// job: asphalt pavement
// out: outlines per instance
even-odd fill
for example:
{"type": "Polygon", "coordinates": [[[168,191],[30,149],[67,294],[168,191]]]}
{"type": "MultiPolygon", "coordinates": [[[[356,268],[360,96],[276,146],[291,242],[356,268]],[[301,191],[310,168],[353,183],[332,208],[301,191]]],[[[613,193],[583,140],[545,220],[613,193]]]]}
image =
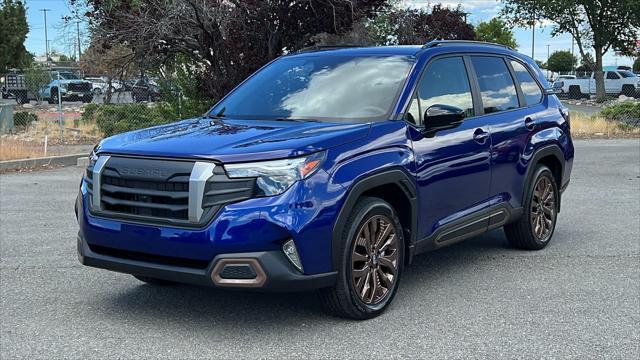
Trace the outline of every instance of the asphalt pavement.
{"type": "Polygon", "coordinates": [[[326,316],[314,294],[266,294],[235,292],[188,286],[156,287],[142,283],[128,275],[80,266],[76,257],[76,222],[72,210],[82,169],[75,168],[0,175],[0,359],[4,359],[205,358],[492,358],[591,358],[640,359],[640,140],[576,141],[576,159],[571,183],[565,194],[556,232],[551,244],[543,251],[531,252],[510,249],[501,230],[419,257],[404,274],[397,298],[385,314],[373,320],[358,322],[326,316]]]}

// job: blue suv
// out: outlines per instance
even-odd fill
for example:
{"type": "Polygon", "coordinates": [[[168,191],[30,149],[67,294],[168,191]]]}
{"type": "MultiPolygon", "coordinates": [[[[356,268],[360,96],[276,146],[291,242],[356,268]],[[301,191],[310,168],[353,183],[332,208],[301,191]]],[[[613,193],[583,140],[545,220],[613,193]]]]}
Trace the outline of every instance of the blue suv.
{"type": "Polygon", "coordinates": [[[76,210],[80,229],[77,241],[79,261],[85,265],[128,273],[145,282],[155,284],[186,283],[218,287],[276,291],[317,290],[327,309],[340,316],[362,320],[382,313],[396,294],[403,271],[417,254],[447,246],[502,226],[509,242],[517,248],[535,250],[545,248],[554,232],[563,192],[569,182],[574,154],[567,109],[562,106],[533,60],[510,49],[494,44],[459,41],[434,41],[422,46],[312,48],[277,58],[248,78],[203,116],[106,138],[94,149],[80,187],[76,210]]]}

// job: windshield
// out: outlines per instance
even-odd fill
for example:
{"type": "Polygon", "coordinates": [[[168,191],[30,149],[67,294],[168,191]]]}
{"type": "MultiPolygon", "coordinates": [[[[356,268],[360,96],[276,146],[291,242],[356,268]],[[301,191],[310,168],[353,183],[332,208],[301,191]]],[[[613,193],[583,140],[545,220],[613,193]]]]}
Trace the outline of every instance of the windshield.
{"type": "Polygon", "coordinates": [[[210,115],[231,118],[264,119],[294,119],[328,121],[365,121],[382,120],[387,118],[413,63],[413,58],[404,56],[305,56],[303,57],[284,57],[271,64],[253,76],[229,95],[211,111],[210,115]]]}
{"type": "MultiPolygon", "coordinates": [[[[61,79],[70,80],[79,79],[79,77],[74,74],[66,72],[59,72],[59,75],[61,79]]],[[[54,76],[55,78],[55,73],[54,76]]]]}

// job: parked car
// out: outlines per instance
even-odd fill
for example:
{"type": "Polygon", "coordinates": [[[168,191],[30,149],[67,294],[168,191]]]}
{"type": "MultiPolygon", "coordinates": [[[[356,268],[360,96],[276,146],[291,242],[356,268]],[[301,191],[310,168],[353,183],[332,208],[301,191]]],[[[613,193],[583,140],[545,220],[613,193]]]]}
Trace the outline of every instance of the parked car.
{"type": "Polygon", "coordinates": [[[95,95],[100,95],[107,92],[108,85],[106,81],[101,78],[97,77],[85,77],[84,81],[85,80],[91,82],[92,86],[92,90],[95,95]]]}
{"type": "Polygon", "coordinates": [[[81,80],[74,73],[63,71],[51,71],[47,72],[51,81],[46,85],[37,90],[29,88],[24,74],[14,71],[5,75],[5,90],[7,98],[15,98],[18,104],[22,104],[27,103],[32,100],[36,100],[38,95],[43,99],[52,104],[58,103],[58,95],[61,95],[63,101],[76,101],[91,102],[93,97],[93,93],[91,89],[91,83],[87,81],[81,80]]]}
{"type": "MultiPolygon", "coordinates": [[[[617,70],[615,71],[607,71],[604,73],[605,91],[608,94],[617,96],[622,95],[633,97],[640,95],[640,93],[636,90],[639,86],[640,79],[633,73],[627,70],[617,70]]],[[[555,82],[553,86],[554,90],[557,94],[564,95],[574,99],[578,99],[596,94],[596,87],[594,74],[591,74],[589,78],[565,79],[555,82]]]]}
{"type": "Polygon", "coordinates": [[[62,101],[81,101],[85,103],[91,102],[93,98],[92,84],[88,81],[83,80],[71,72],[59,71],[52,71],[49,73],[52,80],[49,84],[43,87],[39,90],[40,96],[52,104],[58,103],[58,96],[60,96],[62,101]]]}
{"type": "Polygon", "coordinates": [[[552,240],[563,193],[569,183],[574,155],[568,111],[559,101],[533,60],[501,45],[464,41],[434,41],[422,46],[407,46],[311,49],[283,56],[258,71],[220,101],[205,116],[109,137],[96,146],[81,182],[75,210],[80,227],[77,239],[79,260],[84,265],[128,273],[145,282],[164,285],[179,282],[223,288],[281,291],[318,290],[323,304],[336,315],[358,319],[372,318],[386,309],[396,294],[404,270],[419,253],[438,249],[503,226],[508,241],[518,249],[541,250],[552,240]]]}
{"type": "Polygon", "coordinates": [[[36,99],[35,95],[28,89],[24,74],[21,73],[16,70],[12,70],[12,71],[4,75],[3,80],[2,93],[2,97],[6,99],[15,99],[18,104],[24,104],[28,102],[32,99],[36,99]]]}
{"type": "MultiPolygon", "coordinates": [[[[100,77],[86,77],[85,80],[92,83],[92,90],[95,95],[101,95],[107,92],[109,85],[108,78],[100,77]]],[[[123,90],[123,86],[120,82],[116,80],[111,80],[111,93],[122,91],[123,90]]]]}
{"type": "Polygon", "coordinates": [[[154,81],[147,79],[138,79],[132,87],[132,97],[135,102],[150,101],[155,101],[159,98],[160,94],[160,88],[154,81]]]}

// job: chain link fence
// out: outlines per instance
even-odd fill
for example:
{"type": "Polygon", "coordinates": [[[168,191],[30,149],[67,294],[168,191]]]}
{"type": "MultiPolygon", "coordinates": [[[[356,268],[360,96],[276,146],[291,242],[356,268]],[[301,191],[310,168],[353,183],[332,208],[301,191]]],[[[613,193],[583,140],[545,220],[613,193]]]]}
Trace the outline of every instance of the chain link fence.
{"type": "Polygon", "coordinates": [[[158,125],[201,115],[212,105],[214,101],[186,95],[191,91],[183,89],[179,81],[169,78],[144,78],[124,80],[112,80],[96,77],[83,77],[71,72],[41,72],[35,73],[28,72],[0,75],[1,83],[3,111],[12,109],[13,127],[4,127],[0,137],[0,161],[18,159],[89,152],[93,146],[103,138],[127,131],[158,125]]]}
{"type": "MultiPolygon", "coordinates": [[[[169,77],[111,80],[100,78],[81,77],[61,71],[52,76],[38,71],[24,72],[20,77],[3,76],[1,103],[12,105],[14,127],[3,127],[5,134],[0,134],[0,160],[6,160],[89,152],[92,147],[103,138],[128,131],[167,123],[200,115],[213,105],[214,101],[187,94],[194,93],[180,81],[169,77]]],[[[594,99],[561,99],[570,110],[572,115],[572,131],[575,137],[589,137],[640,136],[640,99],[622,96],[612,98],[600,104],[594,99]]]]}

